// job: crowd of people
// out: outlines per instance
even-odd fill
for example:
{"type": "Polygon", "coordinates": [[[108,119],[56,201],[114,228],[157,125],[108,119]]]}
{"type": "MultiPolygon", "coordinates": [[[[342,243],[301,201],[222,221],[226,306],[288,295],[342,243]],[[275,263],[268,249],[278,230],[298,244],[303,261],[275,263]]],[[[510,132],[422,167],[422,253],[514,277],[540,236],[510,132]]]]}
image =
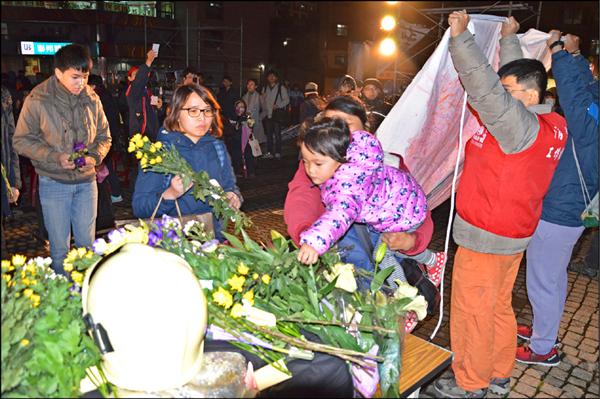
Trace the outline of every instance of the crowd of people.
{"type": "MultiPolygon", "coordinates": [[[[283,212],[289,235],[300,248],[298,261],[313,265],[320,255],[336,244],[342,259],[368,271],[374,271],[374,249],[382,241],[390,248],[386,261],[395,267],[387,286],[391,288],[396,278],[407,279],[409,265],[415,265],[430,285],[417,287],[433,301],[446,265],[446,254],[427,249],[434,229],[425,194],[404,163],[393,166],[383,165],[384,154],[375,132],[392,108],[378,79],[357,80],[347,74],[340,78],[335,92],[323,97],[316,82],[306,82],[303,94],[298,83],[286,87],[275,70],[266,72],[266,85],[260,89],[256,80],[248,78],[244,95],[239,97],[230,76],[224,76],[217,94],[205,86],[203,75],[188,66],[169,101],[150,87],[151,67],[158,54],[150,49],[144,63],[129,69],[127,85],[115,96],[110,93],[99,75],[90,75],[93,65],[88,48],[73,43],[60,49],[55,56],[55,73],[32,88],[25,77],[3,76],[2,101],[3,220],[21,193],[23,168],[37,176],[41,223],[47,231],[53,270],[66,275],[61,265],[70,248],[71,230],[77,247],[91,246],[96,234],[100,191],[110,192],[110,203],[123,202],[119,166],[131,165],[133,215],[140,218],[166,214],[172,216],[212,212],[209,204],[195,199],[180,177],[138,172],[137,165],[124,152],[128,138],[137,133],[176,148],[195,171],[205,171],[222,186],[232,207],[239,209],[244,201],[236,179],[256,177],[256,157],[281,159],[283,128],[299,123],[299,164],[287,194],[283,212]],[[264,145],[258,152],[250,144],[255,141],[264,145]]],[[[575,245],[584,229],[580,215],[598,189],[598,81],[579,48],[579,37],[553,30],[548,40],[556,91],[546,91],[548,75],[541,61],[524,58],[516,34],[520,26],[512,16],[501,26],[500,70],[494,71],[467,28],[469,17],[463,10],[450,14],[450,56],[482,127],[466,145],[464,167],[457,194],[457,212],[452,235],[458,247],[453,263],[450,320],[454,378],[436,381],[435,388],[444,397],[483,397],[489,392],[508,394],[514,362],[554,366],[560,362],[556,342],[566,297],[567,269],[575,245]],[[511,305],[513,283],[526,250],[527,290],[533,313],[532,326],[518,326],[511,305]],[[517,347],[517,336],[529,342],[517,347]]],[[[344,393],[351,376],[343,374],[336,389],[328,392],[344,393]]],[[[404,328],[410,333],[416,326],[416,316],[409,313],[404,328]]],[[[220,221],[213,217],[217,238],[223,241],[220,221]]]]}

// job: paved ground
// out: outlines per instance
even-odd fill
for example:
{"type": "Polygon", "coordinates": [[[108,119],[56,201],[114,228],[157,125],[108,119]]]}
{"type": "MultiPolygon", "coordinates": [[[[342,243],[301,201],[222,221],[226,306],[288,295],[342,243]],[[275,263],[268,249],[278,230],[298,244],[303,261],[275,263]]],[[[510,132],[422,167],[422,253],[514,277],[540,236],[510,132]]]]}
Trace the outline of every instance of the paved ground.
{"type": "MultiPolygon", "coordinates": [[[[527,366],[517,363],[513,372],[512,389],[508,398],[535,397],[599,397],[599,384],[598,361],[599,350],[598,315],[598,281],[570,271],[567,302],[559,333],[561,344],[562,363],[557,367],[527,366]]],[[[255,226],[251,234],[257,240],[267,240],[271,229],[286,233],[282,210],[288,183],[295,171],[297,163],[295,148],[288,143],[282,160],[259,160],[256,179],[248,180],[240,179],[239,185],[245,198],[244,210],[252,217],[255,226]]],[[[48,248],[36,238],[37,220],[35,212],[29,207],[24,206],[17,216],[8,220],[6,236],[9,254],[20,253],[30,256],[49,256],[48,248]]],[[[530,323],[532,316],[525,285],[525,266],[523,262],[513,292],[513,304],[519,323],[530,323]]],[[[448,202],[434,210],[433,217],[436,227],[431,247],[436,250],[443,250],[449,210],[448,202]]],[[[432,342],[450,349],[448,316],[451,275],[451,266],[445,272],[444,320],[438,333],[432,342]]],[[[118,219],[132,218],[130,207],[131,190],[127,189],[124,194],[125,201],[114,207],[118,219]]],[[[413,334],[427,339],[434,329],[438,318],[429,318],[417,327],[413,334]]],[[[583,258],[589,248],[590,234],[587,230],[573,258],[583,258]]],[[[421,398],[436,397],[432,386],[427,384],[421,391],[421,398]]],[[[450,241],[448,265],[452,265],[456,246],[450,241]]],[[[26,194],[21,201],[25,204],[29,201],[26,194]]]]}

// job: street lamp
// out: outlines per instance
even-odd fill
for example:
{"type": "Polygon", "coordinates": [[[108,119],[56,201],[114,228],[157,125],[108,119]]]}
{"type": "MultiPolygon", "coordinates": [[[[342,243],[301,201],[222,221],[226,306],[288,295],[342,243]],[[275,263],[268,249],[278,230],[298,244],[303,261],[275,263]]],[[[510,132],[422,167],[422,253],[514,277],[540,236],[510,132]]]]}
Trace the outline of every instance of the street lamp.
{"type": "Polygon", "coordinates": [[[396,51],[397,47],[395,42],[393,39],[388,37],[382,40],[379,46],[379,51],[382,55],[386,56],[390,56],[396,53],[396,51]]]}
{"type": "Polygon", "coordinates": [[[394,17],[389,15],[387,15],[382,18],[381,23],[381,29],[385,30],[386,31],[391,31],[395,28],[396,24],[396,21],[394,17]]]}

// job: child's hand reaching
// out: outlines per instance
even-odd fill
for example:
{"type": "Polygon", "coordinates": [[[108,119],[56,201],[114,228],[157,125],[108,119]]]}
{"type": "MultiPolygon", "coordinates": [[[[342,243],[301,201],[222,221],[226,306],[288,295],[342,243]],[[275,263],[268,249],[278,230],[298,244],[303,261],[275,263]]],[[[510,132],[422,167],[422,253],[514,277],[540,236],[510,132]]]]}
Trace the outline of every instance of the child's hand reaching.
{"type": "Polygon", "coordinates": [[[309,264],[313,264],[317,262],[319,256],[317,251],[309,245],[304,243],[301,247],[297,258],[301,263],[311,265],[309,264]]]}

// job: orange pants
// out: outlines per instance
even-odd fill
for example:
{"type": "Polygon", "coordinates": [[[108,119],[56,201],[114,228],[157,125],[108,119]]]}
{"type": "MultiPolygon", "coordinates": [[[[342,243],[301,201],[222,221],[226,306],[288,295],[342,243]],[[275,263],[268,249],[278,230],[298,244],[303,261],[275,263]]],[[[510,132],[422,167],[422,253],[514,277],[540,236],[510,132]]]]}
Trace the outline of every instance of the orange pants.
{"type": "Polygon", "coordinates": [[[452,366],[458,386],[469,391],[488,387],[492,378],[506,378],[511,376],[515,361],[517,339],[516,334],[516,321],[512,306],[512,291],[523,253],[511,255],[499,255],[479,253],[459,246],[455,256],[453,268],[450,317],[451,350],[455,353],[452,366]]]}

